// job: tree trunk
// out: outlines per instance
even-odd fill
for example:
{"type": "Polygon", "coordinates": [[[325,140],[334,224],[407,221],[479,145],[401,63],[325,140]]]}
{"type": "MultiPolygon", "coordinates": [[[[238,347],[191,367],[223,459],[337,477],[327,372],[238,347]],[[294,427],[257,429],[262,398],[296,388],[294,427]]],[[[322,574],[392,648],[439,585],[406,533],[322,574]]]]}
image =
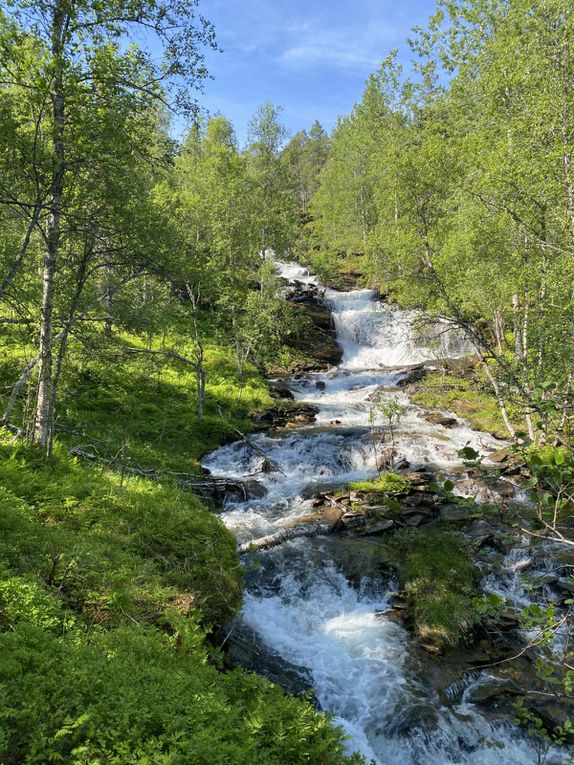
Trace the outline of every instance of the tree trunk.
{"type": "Polygon", "coordinates": [[[4,295],[21,266],[27,251],[34,230],[38,224],[42,203],[38,200],[35,205],[23,242],[13,263],[8,273],[0,286],[0,299],[4,295]]]}
{"type": "Polygon", "coordinates": [[[197,398],[197,408],[196,413],[200,420],[203,416],[205,407],[205,398],[206,376],[204,365],[204,349],[201,334],[199,328],[197,309],[198,305],[198,298],[191,285],[186,284],[186,288],[192,307],[192,314],[195,338],[197,346],[196,359],[196,376],[197,398]]]}
{"type": "Polygon", "coordinates": [[[47,457],[49,455],[53,422],[53,410],[52,403],[55,397],[52,369],[53,364],[52,351],[52,319],[55,288],[55,278],[60,244],[62,207],[65,169],[64,138],[65,108],[63,82],[63,46],[67,19],[63,4],[59,1],[54,8],[52,20],[51,49],[54,70],[52,96],[52,140],[55,164],[51,187],[50,212],[47,227],[46,238],[47,244],[43,267],[43,291],[41,305],[38,384],[34,424],[33,441],[46,449],[47,457]]]}

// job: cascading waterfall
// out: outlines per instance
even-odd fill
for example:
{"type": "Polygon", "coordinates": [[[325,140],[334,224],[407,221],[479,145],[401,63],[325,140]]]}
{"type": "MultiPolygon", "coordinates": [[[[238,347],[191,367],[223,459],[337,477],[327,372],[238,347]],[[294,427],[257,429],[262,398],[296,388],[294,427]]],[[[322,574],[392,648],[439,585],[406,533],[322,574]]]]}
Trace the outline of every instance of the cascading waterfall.
{"type": "MultiPolygon", "coordinates": [[[[494,724],[483,717],[463,693],[458,703],[445,706],[425,680],[410,649],[410,637],[404,628],[386,616],[394,583],[366,576],[359,586],[350,582],[329,557],[330,544],[297,539],[263,555],[275,574],[270,578],[251,576],[246,592],[242,619],[270,649],[294,666],[308,679],[322,708],[332,713],[349,735],[348,748],[381,765],[531,765],[539,761],[533,744],[511,725],[494,724]]],[[[241,543],[274,532],[309,512],[304,500],[319,489],[375,475],[377,462],[368,435],[370,399],[379,388],[390,388],[404,409],[396,437],[397,451],[413,464],[431,463],[443,467],[458,465],[457,451],[467,443],[482,451],[501,447],[492,437],[472,431],[464,423],[448,433],[424,420],[405,394],[392,389],[403,373],[395,367],[469,352],[464,339],[435,323],[434,339],[427,343],[415,335],[416,314],[382,306],[369,289],[343,293],[328,289],[323,295],[332,307],[343,360],[338,368],[291,381],[290,387],[296,398],[320,407],[316,422],[292,432],[253,436],[258,445],[282,470],[255,476],[268,492],[264,498],[228,505],[222,517],[241,543]]],[[[209,455],[204,464],[215,475],[233,477],[255,475],[260,457],[243,442],[227,445],[209,455]]],[[[279,274],[287,279],[317,285],[316,277],[296,264],[278,263],[279,274]]]]}

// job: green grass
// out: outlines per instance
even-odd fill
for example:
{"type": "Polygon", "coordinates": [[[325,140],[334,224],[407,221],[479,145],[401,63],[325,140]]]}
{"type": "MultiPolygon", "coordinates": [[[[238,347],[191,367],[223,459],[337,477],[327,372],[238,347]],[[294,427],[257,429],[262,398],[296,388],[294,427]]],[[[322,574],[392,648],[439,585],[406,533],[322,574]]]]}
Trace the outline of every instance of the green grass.
{"type": "Polygon", "coordinates": [[[48,463],[34,448],[15,446],[4,432],[0,444],[0,757],[6,765],[62,762],[89,765],[97,763],[161,763],[177,765],[319,763],[323,765],[351,762],[342,755],[341,733],[308,702],[291,698],[265,680],[242,670],[224,673],[217,669],[218,653],[205,644],[206,629],[233,616],[241,600],[241,574],[234,536],[196,498],[171,486],[80,464],[61,445],[48,463]]]}
{"type": "Polygon", "coordinates": [[[459,535],[439,530],[426,529],[422,530],[411,529],[395,533],[393,540],[401,554],[401,588],[413,608],[415,632],[420,639],[440,647],[457,645],[468,637],[478,620],[478,616],[471,602],[476,594],[476,573],[467,548],[459,535]]]}
{"type": "Polygon", "coordinates": [[[391,472],[386,472],[370,480],[349,483],[349,488],[354,491],[369,493],[374,493],[384,495],[395,495],[407,493],[410,486],[409,482],[399,475],[391,472]]]}
{"type": "Polygon", "coordinates": [[[501,438],[507,438],[508,434],[494,396],[489,389],[486,383],[479,378],[460,377],[450,374],[433,373],[427,376],[422,382],[418,383],[412,397],[414,403],[430,408],[446,409],[466,419],[474,429],[490,433],[501,438]]]}
{"type": "MultiPolygon", "coordinates": [[[[173,330],[171,336],[145,338],[135,335],[115,335],[111,341],[98,340],[97,354],[76,344],[71,347],[59,391],[57,411],[58,438],[68,446],[78,446],[107,458],[115,457],[128,465],[198,473],[200,457],[236,435],[236,427],[245,433],[254,428],[249,414],[272,404],[263,376],[252,366],[247,366],[243,381],[239,378],[232,348],[221,341],[214,332],[205,339],[206,407],[202,420],[195,415],[197,405],[195,371],[192,367],[166,357],[132,353],[139,350],[168,348],[193,359],[193,349],[182,332],[173,330]]],[[[34,348],[13,338],[0,361],[0,384],[7,396],[27,358],[35,354],[34,348]]],[[[27,398],[24,390],[19,409],[14,416],[16,424],[22,424],[27,398]]]]}

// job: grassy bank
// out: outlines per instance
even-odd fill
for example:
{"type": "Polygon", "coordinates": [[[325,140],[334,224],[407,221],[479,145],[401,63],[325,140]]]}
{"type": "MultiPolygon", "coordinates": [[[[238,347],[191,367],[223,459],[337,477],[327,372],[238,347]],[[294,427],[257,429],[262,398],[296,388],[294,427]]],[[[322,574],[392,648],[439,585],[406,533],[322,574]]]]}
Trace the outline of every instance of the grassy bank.
{"type": "MultiPolygon", "coordinates": [[[[131,476],[101,463],[89,464],[70,457],[69,448],[75,446],[129,466],[197,473],[202,454],[254,426],[249,414],[272,403],[263,377],[253,365],[238,375],[232,348],[214,332],[205,338],[206,406],[203,418],[197,416],[195,369],[177,359],[148,351],[172,349],[185,358],[194,350],[176,326],[169,336],[114,334],[110,340],[97,335],[92,342],[74,343],[62,375],[55,454],[48,462],[38,450],[14,442],[11,433],[0,431],[0,678],[0,760],[7,765],[51,763],[165,763],[198,765],[312,763],[331,764],[350,762],[342,753],[342,734],[308,702],[286,696],[278,687],[246,671],[222,672],[219,653],[205,640],[212,628],[233,617],[241,603],[242,575],[233,534],[193,495],[167,482],[131,476]]],[[[7,336],[0,371],[4,402],[25,363],[36,352],[23,331],[7,336]]],[[[12,418],[18,425],[29,418],[30,397],[25,389],[12,418]]]]}
{"type": "Polygon", "coordinates": [[[454,413],[467,420],[474,429],[489,433],[500,438],[508,438],[508,433],[501,415],[495,398],[487,382],[478,371],[462,374],[458,374],[453,370],[446,372],[438,372],[428,375],[413,387],[411,398],[414,403],[429,408],[445,409],[454,413]]]}
{"type": "Polygon", "coordinates": [[[222,622],[233,614],[241,601],[241,575],[234,536],[193,496],[166,485],[79,464],[61,448],[48,464],[35,450],[12,445],[6,433],[0,444],[0,650],[4,659],[0,666],[0,760],[6,764],[59,762],[82,763],[259,763],[343,763],[339,733],[306,702],[290,698],[266,681],[243,671],[224,673],[217,670],[217,657],[206,648],[205,636],[211,625],[222,622]]]}

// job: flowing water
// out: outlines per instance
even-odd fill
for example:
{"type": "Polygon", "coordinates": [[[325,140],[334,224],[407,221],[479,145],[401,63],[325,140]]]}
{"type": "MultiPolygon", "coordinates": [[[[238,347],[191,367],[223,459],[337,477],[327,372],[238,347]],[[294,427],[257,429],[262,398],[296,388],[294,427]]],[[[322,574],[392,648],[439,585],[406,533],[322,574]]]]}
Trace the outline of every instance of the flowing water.
{"type": "MultiPolygon", "coordinates": [[[[489,722],[467,698],[470,686],[456,703],[446,704],[425,680],[406,630],[386,615],[395,583],[366,575],[358,585],[348,580],[331,555],[333,542],[297,540],[258,556],[262,560],[261,574],[249,577],[242,619],[272,651],[295,667],[311,683],[321,708],[334,714],[337,721],[349,734],[348,748],[381,765],[528,765],[540,762],[534,747],[512,725],[489,722]]],[[[451,431],[427,422],[405,394],[394,386],[406,372],[396,368],[439,357],[459,356],[469,352],[463,339],[438,322],[421,336],[417,329],[417,314],[393,309],[377,301],[373,291],[359,290],[345,293],[326,289],[324,295],[333,312],[338,340],[344,352],[340,366],[324,373],[314,373],[288,381],[295,398],[319,406],[316,423],[279,434],[259,434],[252,438],[281,471],[257,474],[262,456],[243,442],[227,445],[209,455],[204,464],[214,475],[239,478],[256,475],[268,492],[264,498],[231,504],[223,512],[224,521],[242,543],[278,530],[310,512],[304,500],[320,489],[373,476],[378,468],[369,427],[370,398],[383,388],[403,409],[396,435],[396,451],[414,466],[430,464],[445,470],[459,465],[458,450],[467,443],[483,453],[500,447],[500,442],[470,429],[463,421],[451,431]]],[[[316,279],[298,265],[281,263],[277,265],[283,278],[316,285],[316,279]]]]}

